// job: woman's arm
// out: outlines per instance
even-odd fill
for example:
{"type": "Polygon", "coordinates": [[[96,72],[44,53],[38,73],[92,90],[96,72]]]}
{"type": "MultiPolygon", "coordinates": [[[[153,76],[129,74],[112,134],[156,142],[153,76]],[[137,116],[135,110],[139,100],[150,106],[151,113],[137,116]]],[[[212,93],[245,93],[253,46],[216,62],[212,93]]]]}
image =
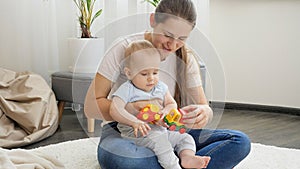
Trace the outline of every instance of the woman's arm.
{"type": "Polygon", "coordinates": [[[205,126],[212,120],[213,116],[213,112],[211,108],[209,106],[203,89],[202,86],[198,86],[200,87],[196,87],[188,89],[188,95],[191,96],[194,102],[194,104],[189,105],[182,108],[186,113],[183,117],[184,119],[183,121],[187,127],[192,128],[202,128],[205,126]]]}
{"type": "Polygon", "coordinates": [[[112,83],[111,81],[107,79],[103,76],[101,74],[97,73],[89,88],[85,99],[84,110],[85,113],[88,118],[103,119],[110,121],[113,120],[109,113],[109,112],[111,101],[107,99],[107,97],[111,89],[112,83]]]}
{"type": "Polygon", "coordinates": [[[195,87],[188,87],[188,88],[185,92],[185,96],[188,96],[187,100],[190,105],[186,106],[181,109],[187,113],[182,117],[184,118],[183,122],[185,122],[187,127],[192,128],[202,128],[208,124],[212,119],[213,115],[213,112],[211,108],[210,108],[203,89],[201,85],[201,75],[198,63],[193,53],[191,52],[190,51],[189,55],[186,68],[186,80],[187,86],[197,86],[195,87]]]}

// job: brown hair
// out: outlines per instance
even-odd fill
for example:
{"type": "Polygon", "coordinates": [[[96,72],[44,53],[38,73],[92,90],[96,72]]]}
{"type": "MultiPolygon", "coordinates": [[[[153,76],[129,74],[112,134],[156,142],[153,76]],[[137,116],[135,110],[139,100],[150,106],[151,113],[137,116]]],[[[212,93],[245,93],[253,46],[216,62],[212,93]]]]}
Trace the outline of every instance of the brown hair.
{"type": "MultiPolygon", "coordinates": [[[[170,17],[179,17],[192,24],[193,28],[196,24],[197,13],[193,3],[191,0],[161,0],[157,7],[156,6],[155,15],[155,22],[158,23],[162,23],[167,19],[170,17]]],[[[174,98],[179,106],[182,106],[186,104],[186,100],[184,99],[187,99],[183,94],[186,89],[186,79],[185,81],[186,70],[187,58],[188,52],[185,46],[182,47],[176,51],[176,54],[178,58],[176,62],[177,62],[177,70],[176,81],[177,81],[175,90],[175,94],[174,98]]]]}
{"type": "Polygon", "coordinates": [[[143,65],[142,63],[144,63],[146,59],[146,61],[149,67],[150,66],[157,67],[159,67],[160,59],[160,54],[159,52],[150,41],[146,40],[136,40],[134,41],[133,41],[126,47],[125,52],[125,57],[126,59],[124,63],[125,63],[125,67],[127,67],[132,70],[136,69],[140,66],[142,66],[146,69],[147,65],[143,65]],[[134,57],[134,53],[142,50],[146,50],[148,55],[143,58],[138,59],[134,57]],[[151,61],[148,60],[147,59],[150,59],[151,61]]]}
{"type": "Polygon", "coordinates": [[[135,52],[139,51],[140,50],[147,49],[151,48],[156,49],[153,45],[152,43],[147,40],[138,40],[131,42],[127,47],[125,51],[125,57],[127,57],[134,53],[135,52]]]}
{"type": "Polygon", "coordinates": [[[155,10],[155,20],[157,23],[161,23],[163,22],[171,16],[175,16],[183,19],[186,21],[187,21],[192,24],[193,28],[196,24],[197,13],[193,3],[191,0],[161,0],[155,10]]]}

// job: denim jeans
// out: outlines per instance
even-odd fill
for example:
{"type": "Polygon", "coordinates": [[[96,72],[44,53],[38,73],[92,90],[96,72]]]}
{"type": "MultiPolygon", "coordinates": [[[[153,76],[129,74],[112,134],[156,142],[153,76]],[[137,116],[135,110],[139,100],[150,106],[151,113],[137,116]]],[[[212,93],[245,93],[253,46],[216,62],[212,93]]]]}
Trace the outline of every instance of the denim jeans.
{"type": "MultiPolygon", "coordinates": [[[[224,130],[218,129],[214,130],[204,129],[194,129],[189,131],[189,133],[194,139],[196,143],[197,155],[204,156],[210,156],[211,159],[207,168],[210,169],[231,169],[241,161],[249,154],[251,146],[248,136],[239,131],[231,130],[224,130]]],[[[149,149],[144,147],[136,146],[134,142],[126,139],[122,138],[117,130],[116,125],[117,123],[113,122],[104,126],[102,130],[102,134],[98,148],[98,159],[101,169],[163,169],[159,164],[157,159],[153,152],[149,149]]]]}

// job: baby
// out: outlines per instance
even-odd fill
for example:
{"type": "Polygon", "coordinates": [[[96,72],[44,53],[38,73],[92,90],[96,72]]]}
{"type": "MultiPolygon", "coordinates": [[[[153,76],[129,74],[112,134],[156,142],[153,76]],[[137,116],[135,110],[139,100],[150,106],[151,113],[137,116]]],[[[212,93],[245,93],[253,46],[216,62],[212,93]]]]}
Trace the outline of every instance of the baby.
{"type": "Polygon", "coordinates": [[[161,166],[166,169],[197,168],[206,168],[211,158],[207,156],[198,156],[194,154],[196,149],[194,139],[189,134],[185,133],[181,134],[176,131],[171,131],[167,130],[167,125],[164,123],[163,118],[171,109],[177,109],[177,105],[174,99],[171,95],[166,84],[159,80],[159,68],[161,60],[159,51],[148,41],[144,40],[131,42],[125,52],[125,59],[126,57],[124,71],[128,79],[125,83],[120,86],[112,96],[112,102],[110,110],[110,115],[118,122],[118,129],[120,130],[122,137],[128,138],[135,141],[137,145],[148,147],[155,153],[161,166]],[[158,120],[155,124],[149,124],[141,120],[136,117],[136,112],[129,112],[124,108],[128,103],[140,101],[144,101],[148,100],[150,104],[152,100],[159,100],[160,107],[163,107],[160,112],[162,118],[158,120]],[[174,151],[177,153],[180,159],[180,165],[179,160],[174,151]]]}

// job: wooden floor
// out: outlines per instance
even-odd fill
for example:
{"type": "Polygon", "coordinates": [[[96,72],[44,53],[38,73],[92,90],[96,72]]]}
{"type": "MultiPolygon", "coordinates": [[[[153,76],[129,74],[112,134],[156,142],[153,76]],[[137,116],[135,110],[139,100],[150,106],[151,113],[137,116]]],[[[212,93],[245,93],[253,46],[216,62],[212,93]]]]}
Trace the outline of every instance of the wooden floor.
{"type": "Polygon", "coordinates": [[[250,138],[252,142],[265,144],[268,145],[272,145],[281,147],[294,148],[300,149],[300,116],[290,115],[268,112],[249,111],[243,110],[225,110],[223,114],[220,122],[217,128],[228,128],[233,129],[240,130],[247,134],[250,138]]]}
{"type": "MultiPolygon", "coordinates": [[[[213,123],[208,127],[214,128],[233,129],[242,131],[248,135],[253,143],[261,143],[267,145],[272,145],[281,147],[294,148],[300,149],[300,116],[290,115],[268,112],[251,111],[243,110],[236,110],[228,109],[224,111],[222,110],[214,110],[215,116],[213,123]]],[[[52,136],[40,142],[24,147],[25,148],[33,148],[61,142],[65,141],[78,139],[82,138],[86,138],[90,136],[100,136],[100,127],[99,122],[96,122],[97,127],[94,133],[87,133],[85,120],[83,116],[70,110],[65,110],[62,119],[61,124],[56,133],[52,136]]]]}

